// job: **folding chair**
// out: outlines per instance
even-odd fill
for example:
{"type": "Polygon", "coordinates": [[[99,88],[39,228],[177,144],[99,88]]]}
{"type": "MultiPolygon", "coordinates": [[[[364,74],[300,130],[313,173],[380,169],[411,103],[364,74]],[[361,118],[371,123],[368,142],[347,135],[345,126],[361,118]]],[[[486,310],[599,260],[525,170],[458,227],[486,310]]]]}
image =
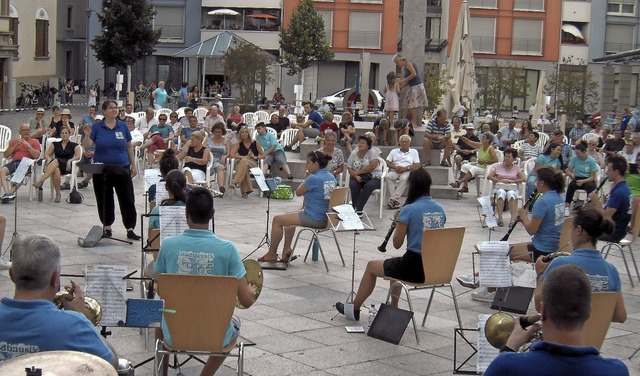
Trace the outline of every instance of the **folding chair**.
{"type": "MultiPolygon", "coordinates": [[[[404,281],[398,279],[388,278],[392,283],[388,293],[386,302],[389,303],[394,287],[399,286],[404,290],[410,311],[414,312],[410,295],[410,291],[425,289],[431,289],[431,293],[429,299],[422,323],[423,328],[428,315],[435,291],[435,289],[448,286],[450,288],[458,323],[458,327],[463,328],[462,324],[454,288],[451,282],[463,240],[465,231],[464,227],[452,228],[429,229],[424,231],[422,241],[422,260],[425,278],[424,283],[416,283],[404,281]]],[[[417,342],[420,343],[414,316],[412,321],[417,342]]]]}
{"type": "MultiPolygon", "coordinates": [[[[292,249],[292,253],[288,260],[292,260],[292,256],[295,251],[298,242],[301,236],[305,232],[310,232],[312,235],[309,241],[309,245],[308,245],[304,260],[306,262],[310,250],[315,241],[317,242],[320,254],[323,260],[327,273],[329,270],[320,240],[318,235],[323,232],[330,231],[333,237],[337,247],[339,255],[342,261],[343,266],[346,266],[336,234],[334,229],[337,224],[338,219],[334,216],[327,216],[329,217],[327,225],[325,228],[321,229],[306,227],[301,227],[297,234],[292,249]]],[[[329,204],[329,211],[332,211],[333,207],[347,203],[346,202],[349,190],[348,187],[337,187],[332,192],[329,204]]]]}
{"type": "MultiPolygon", "coordinates": [[[[239,342],[237,354],[232,352],[236,345],[237,339],[231,341],[227,346],[223,348],[223,341],[231,320],[236,305],[238,286],[237,278],[229,276],[193,275],[162,274],[158,276],[159,293],[164,301],[163,319],[171,335],[171,344],[167,343],[167,339],[156,341],[154,360],[154,375],[161,374],[162,360],[165,355],[189,355],[188,360],[197,356],[216,356],[221,357],[232,356],[238,358],[237,369],[238,376],[243,374],[244,347],[243,342],[239,342]]],[[[186,361],[176,366],[183,365],[186,361]]]]}
{"type": "Polygon", "coordinates": [[[631,231],[632,239],[623,239],[618,242],[607,242],[601,250],[601,253],[604,253],[604,258],[607,258],[612,247],[620,251],[620,255],[622,258],[632,287],[634,287],[634,283],[632,277],[627,261],[624,250],[626,246],[627,247],[634,267],[636,272],[636,275],[640,282],[640,273],[639,273],[632,247],[632,244],[637,240],[640,233],[640,220],[638,217],[638,213],[636,213],[636,219],[631,231]]]}
{"type": "Polygon", "coordinates": [[[617,292],[593,292],[591,296],[592,297],[591,306],[591,315],[584,325],[585,339],[585,346],[593,346],[600,349],[603,343],[612,320],[616,305],[617,299],[617,292]]]}

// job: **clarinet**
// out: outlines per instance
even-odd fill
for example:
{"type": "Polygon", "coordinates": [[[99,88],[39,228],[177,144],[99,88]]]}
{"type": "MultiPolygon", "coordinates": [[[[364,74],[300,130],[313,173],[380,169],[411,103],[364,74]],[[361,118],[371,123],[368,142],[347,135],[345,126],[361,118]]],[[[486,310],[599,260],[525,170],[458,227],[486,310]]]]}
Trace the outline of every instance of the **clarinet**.
{"type": "Polygon", "coordinates": [[[379,251],[383,253],[386,252],[386,246],[388,242],[396,227],[396,225],[395,221],[393,221],[384,239],[384,240],[378,248],[379,251]]]}
{"type": "MultiPolygon", "coordinates": [[[[514,222],[513,222],[508,230],[508,231],[501,239],[501,241],[507,241],[518,223],[520,222],[520,220],[519,215],[514,222]]],[[[523,207],[525,210],[529,206],[538,193],[536,189],[529,197],[525,203],[523,207]]]]}
{"type": "MultiPolygon", "coordinates": [[[[608,180],[606,177],[598,186],[594,192],[592,193],[597,195],[601,189],[608,180]]],[[[583,205],[583,207],[590,203],[590,198],[587,198],[587,199],[583,205]]]]}

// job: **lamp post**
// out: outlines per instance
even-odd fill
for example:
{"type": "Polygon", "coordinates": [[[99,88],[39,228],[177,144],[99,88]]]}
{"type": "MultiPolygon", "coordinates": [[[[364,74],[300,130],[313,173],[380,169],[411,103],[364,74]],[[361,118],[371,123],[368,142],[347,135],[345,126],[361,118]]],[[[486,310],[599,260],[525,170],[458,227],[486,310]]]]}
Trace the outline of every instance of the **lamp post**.
{"type": "Polygon", "coordinates": [[[89,64],[90,42],[90,21],[93,10],[89,6],[86,10],[87,18],[86,32],[85,61],[85,91],[88,98],[89,92],[89,64]]]}

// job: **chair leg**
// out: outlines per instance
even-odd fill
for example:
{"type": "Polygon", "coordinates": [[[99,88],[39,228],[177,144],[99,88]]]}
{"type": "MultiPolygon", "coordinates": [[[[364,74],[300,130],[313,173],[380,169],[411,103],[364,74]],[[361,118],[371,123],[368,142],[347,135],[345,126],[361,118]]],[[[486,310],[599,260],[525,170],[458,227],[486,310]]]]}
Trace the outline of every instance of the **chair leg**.
{"type": "Polygon", "coordinates": [[[430,308],[435,291],[435,287],[433,288],[431,288],[431,292],[427,307],[424,315],[422,323],[422,327],[424,327],[426,322],[426,319],[430,310],[430,308]]]}
{"type": "Polygon", "coordinates": [[[640,283],[640,275],[633,251],[633,250],[631,247],[631,245],[629,245],[629,249],[632,262],[636,272],[636,275],[640,283]]]}
{"type": "Polygon", "coordinates": [[[454,306],[456,313],[459,326],[459,328],[463,328],[461,321],[461,318],[457,301],[456,295],[454,289],[453,284],[449,283],[449,286],[451,290],[454,306]]]}
{"type": "Polygon", "coordinates": [[[417,326],[415,320],[415,316],[409,291],[405,284],[400,281],[395,281],[390,287],[386,300],[386,304],[390,304],[389,303],[394,287],[399,286],[403,289],[407,298],[407,302],[409,307],[410,312],[414,313],[411,317],[412,324],[414,329],[414,334],[416,338],[417,343],[420,344],[420,340],[418,334],[417,326]]]}
{"type": "Polygon", "coordinates": [[[344,258],[338,241],[337,238],[335,230],[331,229],[333,237],[337,247],[339,255],[341,259],[344,268],[346,266],[344,258]]]}
{"type": "Polygon", "coordinates": [[[241,341],[239,345],[238,361],[237,372],[238,376],[242,376],[243,374],[244,346],[244,345],[241,341]]]}
{"type": "Polygon", "coordinates": [[[323,249],[320,241],[319,240],[317,233],[314,232],[314,237],[312,238],[312,242],[310,243],[310,247],[313,243],[314,240],[317,243],[319,251],[325,266],[327,273],[329,272],[328,264],[324,255],[323,249]]]}
{"type": "MultiPolygon", "coordinates": [[[[624,253],[624,249],[617,243],[608,242],[605,246],[607,249],[603,259],[606,259],[609,254],[611,247],[616,247],[620,252],[620,254],[623,260],[632,288],[634,287],[634,285],[631,273],[624,253]]],[[[603,249],[604,251],[604,246],[603,249]]]]}

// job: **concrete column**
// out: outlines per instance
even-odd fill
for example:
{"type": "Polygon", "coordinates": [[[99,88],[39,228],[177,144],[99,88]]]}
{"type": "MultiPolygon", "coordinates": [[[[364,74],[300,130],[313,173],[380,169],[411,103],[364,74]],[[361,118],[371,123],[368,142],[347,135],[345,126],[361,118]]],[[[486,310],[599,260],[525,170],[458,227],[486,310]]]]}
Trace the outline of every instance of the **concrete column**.
{"type": "Polygon", "coordinates": [[[367,108],[369,88],[370,63],[370,53],[366,52],[361,52],[361,68],[360,70],[361,74],[360,87],[361,97],[365,108],[367,108]]]}
{"type": "Polygon", "coordinates": [[[403,22],[402,45],[402,54],[412,61],[416,63],[421,75],[424,68],[426,36],[425,38],[426,18],[427,12],[425,0],[404,0],[403,22]]]}
{"type": "Polygon", "coordinates": [[[615,68],[612,65],[603,67],[601,91],[601,110],[603,123],[606,118],[608,114],[613,108],[614,77],[615,68]]]}
{"type": "Polygon", "coordinates": [[[627,63],[626,63],[619,66],[619,92],[617,104],[617,109],[616,113],[622,113],[622,108],[629,108],[630,102],[631,88],[632,72],[631,66],[627,63]]]}

